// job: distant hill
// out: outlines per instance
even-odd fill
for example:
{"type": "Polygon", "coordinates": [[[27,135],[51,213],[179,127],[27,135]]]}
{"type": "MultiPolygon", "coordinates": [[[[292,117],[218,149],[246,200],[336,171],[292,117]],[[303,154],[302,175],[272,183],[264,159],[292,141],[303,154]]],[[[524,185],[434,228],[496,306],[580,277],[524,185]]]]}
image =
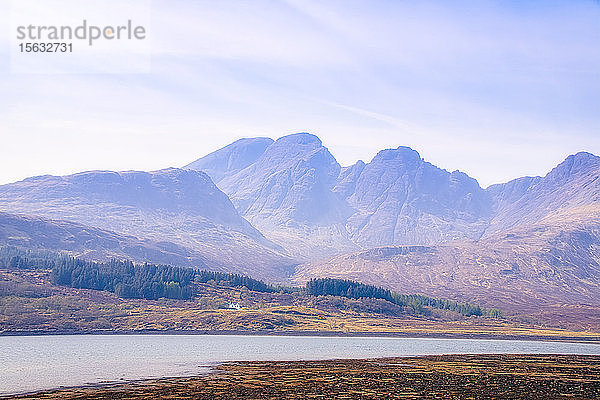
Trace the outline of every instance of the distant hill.
{"type": "Polygon", "coordinates": [[[26,248],[59,251],[67,251],[74,255],[96,260],[123,259],[128,259],[138,262],[151,262],[161,264],[171,264],[183,266],[210,267],[217,269],[225,268],[219,261],[209,259],[184,247],[168,241],[153,241],[80,224],[68,221],[49,219],[40,217],[12,214],[0,212],[0,243],[26,248]]]}
{"type": "Polygon", "coordinates": [[[13,213],[19,213],[69,221],[155,242],[170,242],[206,259],[213,260],[233,271],[244,270],[248,273],[282,280],[288,273],[286,268],[293,261],[281,254],[281,249],[267,239],[249,223],[238,214],[228,197],[218,189],[205,173],[188,170],[171,168],[152,172],[124,172],[94,171],[65,176],[44,176],[31,178],[11,184],[0,186],[0,209],[13,213]]]}

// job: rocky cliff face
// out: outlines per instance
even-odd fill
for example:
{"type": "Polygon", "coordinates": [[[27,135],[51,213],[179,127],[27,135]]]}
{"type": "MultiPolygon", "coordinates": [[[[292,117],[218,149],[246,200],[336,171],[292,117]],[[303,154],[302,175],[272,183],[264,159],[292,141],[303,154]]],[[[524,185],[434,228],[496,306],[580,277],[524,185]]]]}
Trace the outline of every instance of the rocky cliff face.
{"type": "Polygon", "coordinates": [[[366,165],[362,160],[358,160],[354,165],[347,167],[342,168],[338,177],[335,183],[333,190],[340,198],[346,199],[354,193],[356,189],[356,184],[360,175],[363,171],[366,165]]]}
{"type": "Polygon", "coordinates": [[[275,225],[289,223],[298,223],[325,224],[337,219],[340,214],[338,209],[341,204],[330,190],[339,174],[341,168],[335,159],[316,136],[308,134],[296,134],[281,138],[266,149],[256,162],[239,172],[224,179],[219,185],[230,197],[240,213],[254,223],[275,225]]]}
{"type": "Polygon", "coordinates": [[[350,167],[342,168],[328,150],[315,135],[301,133],[280,138],[266,149],[257,160],[240,171],[232,174],[225,169],[215,173],[225,176],[217,185],[229,195],[239,212],[267,236],[277,242],[302,259],[312,259],[363,247],[396,244],[431,244],[458,238],[479,238],[486,227],[492,212],[492,200],[475,180],[458,171],[450,173],[422,160],[417,152],[406,147],[381,151],[368,165],[361,161],[350,167]]]}
{"type": "Polygon", "coordinates": [[[581,152],[568,157],[543,178],[532,178],[525,191],[521,190],[524,194],[511,202],[499,202],[500,206],[485,234],[491,234],[521,226],[535,224],[546,219],[558,218],[562,214],[570,214],[587,213],[588,206],[600,203],[600,158],[590,153],[581,152]]]}
{"type": "Polygon", "coordinates": [[[415,150],[405,147],[395,149],[383,150],[355,176],[352,185],[345,179],[345,188],[354,187],[352,191],[345,190],[345,198],[355,212],[347,221],[346,226],[351,238],[362,247],[367,247],[394,244],[432,244],[459,238],[476,238],[480,237],[491,214],[491,202],[484,190],[479,187],[477,181],[458,171],[450,173],[424,161],[415,150]]]}
{"type": "Polygon", "coordinates": [[[527,191],[538,183],[543,178],[539,177],[521,177],[502,184],[496,184],[487,188],[486,191],[490,196],[492,200],[494,212],[498,212],[513,204],[523,196],[527,191]]]}
{"type": "Polygon", "coordinates": [[[228,194],[239,212],[268,237],[285,247],[295,256],[303,259],[325,255],[354,248],[353,244],[346,237],[344,226],[344,218],[350,212],[346,204],[332,190],[342,168],[317,136],[301,133],[283,137],[274,142],[253,164],[219,182],[219,187],[228,194]]]}

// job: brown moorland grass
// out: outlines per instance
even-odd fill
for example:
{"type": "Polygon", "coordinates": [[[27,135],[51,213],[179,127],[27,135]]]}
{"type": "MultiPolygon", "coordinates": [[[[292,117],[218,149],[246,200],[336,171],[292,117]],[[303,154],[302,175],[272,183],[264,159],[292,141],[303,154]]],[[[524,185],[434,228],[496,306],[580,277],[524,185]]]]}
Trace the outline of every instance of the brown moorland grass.
{"type": "Polygon", "coordinates": [[[218,367],[218,373],[205,376],[167,379],[115,385],[111,387],[78,388],[13,397],[21,399],[69,400],[82,399],[98,400],[135,399],[337,399],[530,399],[538,400],[565,399],[591,400],[600,398],[600,356],[554,355],[446,355],[436,356],[358,360],[305,361],[287,362],[248,362],[226,363],[218,367]]]}
{"type": "Polygon", "coordinates": [[[427,315],[419,315],[404,307],[400,307],[382,300],[366,299],[350,299],[328,296],[307,296],[294,293],[262,293],[241,289],[197,284],[197,296],[190,300],[161,300],[125,299],[108,292],[57,286],[50,282],[48,271],[13,271],[0,269],[0,334],[90,333],[182,332],[195,333],[211,332],[266,333],[284,334],[288,333],[383,334],[406,336],[431,336],[533,338],[591,340],[600,340],[600,332],[593,330],[577,330],[519,321],[511,318],[465,317],[457,313],[431,309],[427,315]],[[238,310],[227,308],[230,302],[239,303],[242,308],[238,310]]]}

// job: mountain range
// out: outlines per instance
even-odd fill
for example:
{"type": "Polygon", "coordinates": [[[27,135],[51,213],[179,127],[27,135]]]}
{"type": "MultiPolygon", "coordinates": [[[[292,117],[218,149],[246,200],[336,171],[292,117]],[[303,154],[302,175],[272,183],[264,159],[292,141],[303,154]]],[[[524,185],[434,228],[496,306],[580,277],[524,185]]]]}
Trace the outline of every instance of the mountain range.
{"type": "Polygon", "coordinates": [[[459,171],[448,172],[423,160],[417,152],[407,147],[380,151],[368,165],[361,161],[343,169],[317,136],[303,133],[283,137],[270,144],[264,139],[257,139],[260,143],[243,139],[191,163],[183,168],[207,172],[230,198],[240,213],[269,238],[285,247],[290,254],[303,261],[312,260],[346,251],[391,244],[433,244],[460,238],[480,238],[493,215],[493,197],[480,187],[476,180],[459,171]],[[257,148],[264,149],[258,156],[257,148]]]}
{"type": "Polygon", "coordinates": [[[141,261],[164,262],[244,273],[273,282],[296,283],[323,276],[350,278],[407,292],[478,302],[524,314],[538,313],[543,320],[560,308],[566,325],[584,309],[589,321],[600,321],[600,157],[584,152],[569,156],[544,177],[525,177],[485,188],[462,171],[446,171],[423,159],[417,151],[405,146],[382,150],[370,161],[342,167],[317,136],[301,132],[274,140],[267,138],[242,139],[181,167],[151,172],[92,171],[66,176],[42,176],[0,186],[0,242],[63,250],[92,258],[127,257],[141,261]]]}

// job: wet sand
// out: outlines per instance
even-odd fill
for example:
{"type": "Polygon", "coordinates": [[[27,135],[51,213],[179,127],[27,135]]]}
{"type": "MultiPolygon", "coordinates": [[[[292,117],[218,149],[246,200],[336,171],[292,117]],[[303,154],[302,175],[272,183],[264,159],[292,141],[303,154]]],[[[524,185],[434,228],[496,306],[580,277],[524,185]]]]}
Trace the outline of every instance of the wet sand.
{"type": "Polygon", "coordinates": [[[216,373],[205,376],[154,380],[100,387],[67,389],[13,397],[23,399],[265,399],[524,399],[600,399],[600,356],[552,355],[447,355],[436,356],[358,360],[305,361],[295,362],[244,362],[226,363],[218,367],[216,373]]]}

